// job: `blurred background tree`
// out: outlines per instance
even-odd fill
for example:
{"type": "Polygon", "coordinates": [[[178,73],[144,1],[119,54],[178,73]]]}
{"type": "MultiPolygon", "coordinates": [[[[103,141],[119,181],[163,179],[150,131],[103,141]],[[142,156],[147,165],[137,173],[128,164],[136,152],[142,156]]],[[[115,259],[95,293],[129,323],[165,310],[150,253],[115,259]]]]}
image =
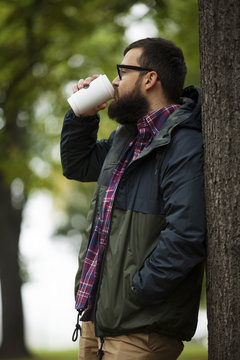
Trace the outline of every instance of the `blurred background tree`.
{"type": "MultiPolygon", "coordinates": [[[[72,86],[79,78],[95,73],[106,73],[112,80],[116,75],[115,64],[121,61],[123,49],[129,41],[132,27],[139,28],[145,24],[149,25],[155,34],[175,41],[184,51],[189,71],[186,85],[192,83],[199,84],[198,26],[197,0],[143,0],[139,2],[126,0],[90,0],[20,0],[0,0],[0,63],[1,67],[0,80],[0,248],[0,272],[2,303],[2,342],[0,350],[0,356],[9,356],[16,357],[28,354],[25,344],[21,292],[22,279],[20,275],[19,262],[19,238],[24,207],[31,193],[37,189],[49,189],[54,197],[56,205],[67,212],[68,220],[58,232],[66,234],[71,229],[71,235],[80,234],[83,227],[89,201],[95,185],[71,182],[63,178],[59,158],[59,143],[62,119],[68,108],[66,97],[70,95],[72,86]],[[77,217],[78,221],[71,221],[77,217]]],[[[106,137],[117,126],[107,118],[106,110],[102,115],[99,137],[106,137]]]]}

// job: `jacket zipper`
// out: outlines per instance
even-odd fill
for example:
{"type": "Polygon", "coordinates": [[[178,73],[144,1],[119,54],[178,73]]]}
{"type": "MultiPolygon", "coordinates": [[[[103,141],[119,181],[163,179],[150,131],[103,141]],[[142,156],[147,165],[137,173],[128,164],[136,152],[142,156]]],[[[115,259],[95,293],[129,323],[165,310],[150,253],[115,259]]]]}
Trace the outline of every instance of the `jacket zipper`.
{"type": "MultiPolygon", "coordinates": [[[[96,313],[97,307],[97,302],[99,297],[101,281],[102,281],[103,270],[105,262],[107,250],[109,242],[109,236],[111,229],[111,223],[113,211],[114,205],[114,201],[113,204],[110,219],[110,225],[108,233],[107,241],[103,256],[102,264],[101,265],[101,270],[98,285],[95,301],[94,308],[94,320],[95,336],[97,336],[98,338],[97,329],[96,313]]],[[[115,202],[115,198],[114,196],[114,200],[115,202]]],[[[116,192],[117,194],[117,189],[116,192]]],[[[116,197],[116,194],[115,195],[116,197]]]]}

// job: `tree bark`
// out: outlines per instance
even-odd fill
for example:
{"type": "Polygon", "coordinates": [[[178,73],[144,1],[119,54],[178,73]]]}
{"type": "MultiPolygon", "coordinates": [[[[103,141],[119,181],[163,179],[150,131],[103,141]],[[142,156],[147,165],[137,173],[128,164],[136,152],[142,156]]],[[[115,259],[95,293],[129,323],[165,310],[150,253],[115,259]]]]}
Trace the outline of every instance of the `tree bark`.
{"type": "Polygon", "coordinates": [[[10,357],[14,358],[26,356],[28,355],[25,345],[24,336],[24,327],[22,303],[21,290],[21,281],[19,271],[18,250],[20,229],[22,216],[22,210],[18,210],[13,207],[11,203],[11,195],[9,187],[4,185],[4,184],[0,176],[0,196],[1,202],[0,221],[1,225],[0,230],[0,275],[1,283],[2,305],[2,343],[0,349],[0,357],[10,357]]]}
{"type": "Polygon", "coordinates": [[[217,1],[207,0],[199,0],[200,54],[204,145],[205,151],[205,184],[208,231],[207,260],[207,300],[209,356],[209,360],[240,360],[240,355],[240,252],[240,102],[239,90],[240,78],[240,0],[217,1]]]}

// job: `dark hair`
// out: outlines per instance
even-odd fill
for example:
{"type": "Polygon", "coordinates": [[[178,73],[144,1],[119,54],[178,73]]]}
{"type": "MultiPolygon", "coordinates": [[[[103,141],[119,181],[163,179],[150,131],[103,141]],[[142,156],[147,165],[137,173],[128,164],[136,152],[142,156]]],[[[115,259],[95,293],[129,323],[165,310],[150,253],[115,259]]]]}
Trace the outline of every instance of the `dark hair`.
{"type": "Polygon", "coordinates": [[[140,66],[143,67],[150,68],[156,71],[161,82],[164,93],[168,100],[176,102],[178,101],[183,89],[185,79],[187,71],[182,50],[178,47],[172,42],[168,40],[161,38],[147,38],[138,40],[127,46],[124,51],[124,55],[130,50],[134,48],[142,48],[143,50],[142,54],[138,60],[140,66]]]}

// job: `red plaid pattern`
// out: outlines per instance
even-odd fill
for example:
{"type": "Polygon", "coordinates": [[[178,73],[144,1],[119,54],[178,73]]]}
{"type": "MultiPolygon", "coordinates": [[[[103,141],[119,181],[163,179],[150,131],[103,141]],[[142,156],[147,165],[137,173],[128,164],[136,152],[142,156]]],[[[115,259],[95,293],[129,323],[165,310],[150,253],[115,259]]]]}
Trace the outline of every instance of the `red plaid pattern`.
{"type": "Polygon", "coordinates": [[[129,145],[125,153],[118,163],[113,173],[104,197],[100,213],[88,247],[81,275],[80,283],[77,295],[75,309],[87,309],[82,318],[83,321],[92,320],[93,310],[100,274],[102,261],[107,242],[110,225],[111,214],[115,195],[118,185],[127,166],[131,160],[133,160],[150,144],[154,137],[160,130],[171,113],[177,109],[180,105],[173,105],[163,108],[138,120],[137,124],[138,130],[138,134],[135,138],[129,145]]]}

